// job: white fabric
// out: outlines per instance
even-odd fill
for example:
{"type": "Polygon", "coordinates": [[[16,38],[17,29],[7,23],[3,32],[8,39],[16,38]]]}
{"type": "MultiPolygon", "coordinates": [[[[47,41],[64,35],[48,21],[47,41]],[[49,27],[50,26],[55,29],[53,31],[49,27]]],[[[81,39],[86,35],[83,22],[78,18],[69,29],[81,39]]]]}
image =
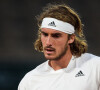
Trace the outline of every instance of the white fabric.
{"type": "Polygon", "coordinates": [[[100,90],[100,58],[91,54],[85,53],[87,54],[83,54],[81,57],[77,58],[72,57],[72,58],[69,64],[66,68],[62,69],[56,71],[51,68],[48,64],[48,62],[49,60],[40,65],[33,70],[26,74],[24,78],[22,80],[19,85],[18,90],[100,90]]]}
{"type": "Polygon", "coordinates": [[[57,30],[68,34],[73,34],[75,32],[74,28],[75,27],[70,24],[71,23],[64,22],[60,20],[53,18],[44,18],[41,25],[41,28],[48,28],[57,30]]]}

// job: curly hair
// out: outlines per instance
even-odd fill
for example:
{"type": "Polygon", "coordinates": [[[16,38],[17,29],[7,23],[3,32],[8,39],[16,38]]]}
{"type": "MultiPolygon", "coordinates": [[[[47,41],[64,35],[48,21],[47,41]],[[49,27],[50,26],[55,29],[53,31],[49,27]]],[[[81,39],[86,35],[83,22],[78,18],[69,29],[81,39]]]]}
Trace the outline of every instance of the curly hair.
{"type": "MultiPolygon", "coordinates": [[[[34,44],[36,50],[40,51],[44,51],[43,50],[41,39],[41,30],[40,28],[43,18],[48,17],[55,18],[59,20],[61,20],[65,22],[67,22],[74,26],[75,30],[75,38],[74,42],[70,44],[70,47],[72,55],[76,56],[77,57],[82,56],[80,55],[86,52],[88,47],[87,42],[83,33],[83,25],[80,19],[78,14],[70,7],[68,5],[62,4],[50,4],[44,8],[43,11],[37,18],[39,30],[38,31],[38,37],[34,44]]],[[[71,36],[70,34],[69,37],[71,36]]]]}

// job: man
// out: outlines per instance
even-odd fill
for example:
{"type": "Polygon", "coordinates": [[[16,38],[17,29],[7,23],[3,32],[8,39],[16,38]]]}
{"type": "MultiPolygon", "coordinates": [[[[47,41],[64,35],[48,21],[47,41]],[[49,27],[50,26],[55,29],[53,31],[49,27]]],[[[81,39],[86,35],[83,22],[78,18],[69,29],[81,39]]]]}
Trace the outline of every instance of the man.
{"type": "Polygon", "coordinates": [[[39,30],[38,34],[38,38],[35,43],[35,49],[43,52],[47,60],[47,61],[38,66],[33,70],[26,74],[25,76],[22,80],[19,85],[18,90],[100,90],[100,58],[94,55],[87,53],[86,54],[87,49],[87,45],[86,41],[84,37],[82,25],[81,21],[79,17],[76,12],[66,5],[48,5],[50,6],[46,7],[37,19],[38,19],[39,30]]]}

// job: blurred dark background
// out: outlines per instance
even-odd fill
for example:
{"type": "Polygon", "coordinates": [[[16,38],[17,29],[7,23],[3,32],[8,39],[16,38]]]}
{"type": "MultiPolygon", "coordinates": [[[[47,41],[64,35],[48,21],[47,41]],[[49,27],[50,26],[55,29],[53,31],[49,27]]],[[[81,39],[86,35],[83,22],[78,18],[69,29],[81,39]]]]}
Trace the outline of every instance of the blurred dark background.
{"type": "Polygon", "coordinates": [[[37,23],[35,16],[37,16],[41,11],[44,6],[46,6],[47,3],[56,2],[62,2],[66,3],[76,10],[79,14],[84,25],[84,33],[88,42],[89,46],[88,52],[100,56],[100,50],[99,45],[100,47],[100,40],[99,42],[100,36],[100,0],[0,0],[0,90],[17,90],[17,87],[20,81],[26,73],[34,68],[39,64],[45,61],[43,54],[35,51],[33,45],[34,42],[37,37],[37,30],[38,30],[37,26],[36,22],[37,23]]]}

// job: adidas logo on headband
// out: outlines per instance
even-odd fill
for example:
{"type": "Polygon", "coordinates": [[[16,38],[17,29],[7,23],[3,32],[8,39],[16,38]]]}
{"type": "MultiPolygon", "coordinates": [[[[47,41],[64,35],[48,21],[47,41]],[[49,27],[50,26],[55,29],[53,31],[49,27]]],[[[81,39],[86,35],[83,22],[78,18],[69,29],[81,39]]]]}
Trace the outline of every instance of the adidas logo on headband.
{"type": "Polygon", "coordinates": [[[53,21],[49,23],[48,26],[52,26],[56,27],[55,22],[53,21]]]}

